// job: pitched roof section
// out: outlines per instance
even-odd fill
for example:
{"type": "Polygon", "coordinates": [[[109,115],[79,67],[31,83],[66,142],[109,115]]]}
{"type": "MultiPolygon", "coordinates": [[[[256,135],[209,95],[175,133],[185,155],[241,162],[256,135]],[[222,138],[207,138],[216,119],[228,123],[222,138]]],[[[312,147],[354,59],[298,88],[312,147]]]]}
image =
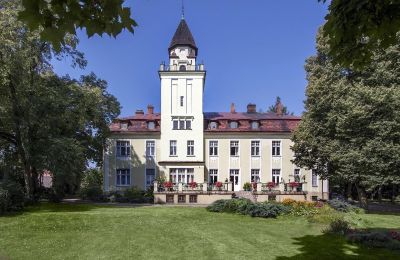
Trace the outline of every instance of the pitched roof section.
{"type": "Polygon", "coordinates": [[[189,46],[196,50],[196,56],[197,54],[198,49],[195,42],[195,41],[189,28],[185,20],[186,19],[181,19],[181,20],[175,33],[172,39],[169,47],[168,50],[171,51],[174,47],[179,46],[189,46]]]}

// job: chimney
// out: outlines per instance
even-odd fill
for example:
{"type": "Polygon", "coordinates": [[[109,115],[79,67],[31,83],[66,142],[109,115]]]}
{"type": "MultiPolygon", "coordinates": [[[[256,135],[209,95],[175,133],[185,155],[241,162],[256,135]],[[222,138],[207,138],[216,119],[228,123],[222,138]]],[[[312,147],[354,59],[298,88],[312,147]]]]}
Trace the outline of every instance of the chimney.
{"type": "Polygon", "coordinates": [[[153,114],[154,112],[154,106],[150,104],[147,106],[147,114],[153,114]]]}
{"type": "Polygon", "coordinates": [[[256,104],[250,103],[247,105],[247,113],[256,113],[256,104]]]}
{"type": "Polygon", "coordinates": [[[136,110],[135,114],[138,115],[144,115],[144,111],[140,109],[141,110],[137,109],[139,110],[136,110]]]}
{"type": "Polygon", "coordinates": [[[276,103],[276,113],[278,116],[282,116],[283,114],[283,106],[279,98],[276,103]]]}
{"type": "Polygon", "coordinates": [[[233,103],[231,103],[230,109],[230,113],[236,113],[235,108],[235,104],[233,103]]]}

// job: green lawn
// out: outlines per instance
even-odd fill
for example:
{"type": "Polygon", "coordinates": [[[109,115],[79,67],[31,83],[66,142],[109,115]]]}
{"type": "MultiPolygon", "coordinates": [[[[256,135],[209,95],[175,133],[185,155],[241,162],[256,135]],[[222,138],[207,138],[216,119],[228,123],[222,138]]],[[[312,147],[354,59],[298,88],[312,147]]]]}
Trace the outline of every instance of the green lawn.
{"type": "MultiPolygon", "coordinates": [[[[65,205],[44,204],[31,208],[22,214],[12,216],[0,217],[0,259],[160,259],[338,259],[400,259],[400,255],[384,250],[370,249],[346,243],[341,237],[320,233],[323,226],[309,223],[304,217],[283,217],[276,219],[263,219],[231,214],[209,213],[204,208],[159,206],[151,207],[102,207],[87,205],[65,205]]],[[[400,216],[370,214],[372,215],[360,215],[359,223],[376,228],[400,228],[400,216]]]]}

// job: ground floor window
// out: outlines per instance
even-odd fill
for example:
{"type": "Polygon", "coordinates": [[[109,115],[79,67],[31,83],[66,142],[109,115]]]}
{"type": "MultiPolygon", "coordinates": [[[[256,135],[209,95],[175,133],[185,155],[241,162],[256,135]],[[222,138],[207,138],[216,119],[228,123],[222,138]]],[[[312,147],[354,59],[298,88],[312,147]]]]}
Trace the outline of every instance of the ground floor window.
{"type": "Polygon", "coordinates": [[[209,183],[213,184],[217,182],[218,180],[218,170],[216,169],[210,169],[209,172],[209,183]]]}
{"type": "Polygon", "coordinates": [[[251,180],[252,184],[254,182],[260,182],[260,170],[258,169],[251,169],[251,180]]]}
{"type": "Polygon", "coordinates": [[[197,203],[197,195],[189,195],[189,203],[197,203]]]}
{"type": "Polygon", "coordinates": [[[190,183],[194,181],[194,168],[171,168],[170,171],[170,181],[172,181],[174,183],[190,183]]]}
{"type": "Polygon", "coordinates": [[[117,169],[116,176],[116,185],[119,186],[129,186],[131,183],[130,169],[117,169]]]}
{"type": "Polygon", "coordinates": [[[276,201],[276,195],[268,195],[268,201],[276,201]]]}
{"type": "Polygon", "coordinates": [[[311,196],[312,201],[318,201],[318,196],[311,196]]]}
{"type": "Polygon", "coordinates": [[[275,185],[279,185],[280,181],[280,169],[272,169],[272,182],[276,183],[275,184],[275,185]]]}
{"type": "Polygon", "coordinates": [[[146,169],[146,189],[151,188],[149,187],[153,186],[155,178],[155,169],[146,169]]]}
{"type": "Polygon", "coordinates": [[[231,169],[230,172],[230,182],[231,182],[235,185],[239,185],[239,169],[231,169]]]}
{"type": "Polygon", "coordinates": [[[186,195],[178,195],[178,203],[186,203],[186,195]]]}
{"type": "Polygon", "coordinates": [[[166,197],[166,203],[174,203],[174,195],[167,194],[166,197]]]}

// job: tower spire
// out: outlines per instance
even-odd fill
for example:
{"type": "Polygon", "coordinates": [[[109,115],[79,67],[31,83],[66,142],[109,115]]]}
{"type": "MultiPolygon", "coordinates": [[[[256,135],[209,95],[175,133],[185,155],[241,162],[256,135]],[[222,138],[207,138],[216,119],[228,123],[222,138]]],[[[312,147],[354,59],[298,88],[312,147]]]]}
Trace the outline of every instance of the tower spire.
{"type": "Polygon", "coordinates": [[[181,1],[181,7],[182,5],[181,10],[181,19],[184,20],[185,19],[184,16],[184,0],[181,1]]]}

